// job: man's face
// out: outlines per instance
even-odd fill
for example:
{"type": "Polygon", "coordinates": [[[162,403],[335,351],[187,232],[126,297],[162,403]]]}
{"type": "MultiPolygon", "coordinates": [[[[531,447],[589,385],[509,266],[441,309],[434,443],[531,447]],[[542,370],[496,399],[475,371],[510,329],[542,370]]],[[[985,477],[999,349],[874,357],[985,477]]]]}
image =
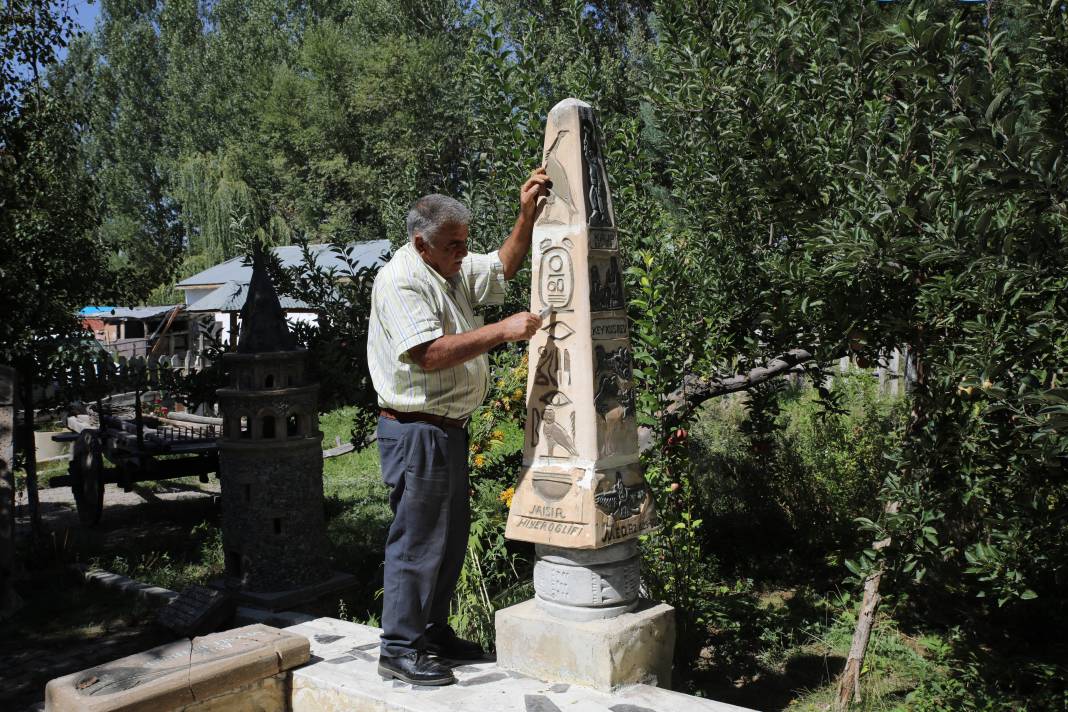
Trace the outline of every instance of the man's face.
{"type": "Polygon", "coordinates": [[[464,225],[452,224],[446,224],[439,231],[432,244],[423,238],[422,234],[416,232],[414,244],[417,250],[425,262],[432,267],[445,278],[449,278],[459,273],[462,262],[468,253],[467,247],[468,227],[464,225]]]}

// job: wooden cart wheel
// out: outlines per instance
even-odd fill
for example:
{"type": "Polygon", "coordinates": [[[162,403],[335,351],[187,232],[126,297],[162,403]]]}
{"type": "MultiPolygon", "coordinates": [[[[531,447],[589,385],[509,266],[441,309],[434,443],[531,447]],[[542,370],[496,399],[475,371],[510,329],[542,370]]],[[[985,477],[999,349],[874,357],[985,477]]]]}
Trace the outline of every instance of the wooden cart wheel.
{"type": "Polygon", "coordinates": [[[102,514],[104,489],[102,444],[96,431],[84,430],[79,435],[72,448],[72,456],[69,466],[72,492],[75,500],[80,521],[84,526],[91,527],[98,523],[102,514]]]}

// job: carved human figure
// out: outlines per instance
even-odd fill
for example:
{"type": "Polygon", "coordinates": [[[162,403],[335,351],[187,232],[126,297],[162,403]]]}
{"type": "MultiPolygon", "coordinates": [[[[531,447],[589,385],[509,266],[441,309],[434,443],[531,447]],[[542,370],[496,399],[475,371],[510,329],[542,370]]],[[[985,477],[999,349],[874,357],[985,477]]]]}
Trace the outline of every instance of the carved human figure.
{"type": "Polygon", "coordinates": [[[591,122],[587,120],[582,120],[582,150],[588,186],[587,194],[588,208],[588,226],[599,226],[610,225],[605,196],[605,189],[601,172],[600,158],[596,135],[591,122]]]}

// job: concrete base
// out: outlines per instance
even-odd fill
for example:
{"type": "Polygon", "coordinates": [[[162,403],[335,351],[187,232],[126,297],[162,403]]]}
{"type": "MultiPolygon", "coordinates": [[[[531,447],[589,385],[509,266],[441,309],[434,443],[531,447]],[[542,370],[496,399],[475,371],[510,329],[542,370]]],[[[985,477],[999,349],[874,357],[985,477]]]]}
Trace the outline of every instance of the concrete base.
{"type": "Polygon", "coordinates": [[[310,640],[312,661],[292,672],[291,712],[755,712],[742,708],[646,685],[634,685],[609,693],[560,682],[546,682],[512,671],[502,669],[492,661],[454,664],[453,671],[458,680],[457,684],[441,687],[415,687],[395,680],[383,681],[377,673],[380,629],[328,618],[320,618],[285,629],[310,640]]]}
{"type": "Polygon", "coordinates": [[[257,592],[227,588],[223,579],[211,581],[209,585],[232,595],[235,601],[241,604],[270,611],[281,611],[346,589],[356,585],[357,579],[354,575],[336,571],[331,578],[319,583],[297,589],[275,592],[257,592]]]}
{"type": "Polygon", "coordinates": [[[668,605],[642,600],[634,611],[608,619],[580,622],[562,620],[547,613],[532,600],[496,612],[496,631],[497,659],[499,666],[546,681],[574,684],[607,691],[633,684],[649,684],[669,688],[675,638],[674,609],[668,605]]]}

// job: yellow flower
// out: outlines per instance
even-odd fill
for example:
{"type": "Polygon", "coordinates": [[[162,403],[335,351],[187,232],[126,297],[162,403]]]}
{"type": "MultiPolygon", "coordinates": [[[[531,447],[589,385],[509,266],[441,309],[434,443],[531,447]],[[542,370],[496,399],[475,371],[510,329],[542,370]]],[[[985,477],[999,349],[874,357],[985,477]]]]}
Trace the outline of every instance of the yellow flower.
{"type": "Polygon", "coordinates": [[[505,504],[509,508],[511,508],[513,499],[515,492],[515,487],[509,487],[501,492],[499,496],[499,500],[505,504]]]}
{"type": "Polygon", "coordinates": [[[477,454],[474,459],[474,463],[475,467],[480,468],[485,464],[485,457],[481,454],[477,454]]]}
{"type": "Polygon", "coordinates": [[[499,430],[495,430],[492,434],[492,438],[498,440],[503,440],[504,436],[504,435],[503,431],[499,430]]]}
{"type": "Polygon", "coordinates": [[[514,390],[513,394],[512,394],[515,399],[521,399],[523,396],[523,390],[518,388],[514,390]]]}

